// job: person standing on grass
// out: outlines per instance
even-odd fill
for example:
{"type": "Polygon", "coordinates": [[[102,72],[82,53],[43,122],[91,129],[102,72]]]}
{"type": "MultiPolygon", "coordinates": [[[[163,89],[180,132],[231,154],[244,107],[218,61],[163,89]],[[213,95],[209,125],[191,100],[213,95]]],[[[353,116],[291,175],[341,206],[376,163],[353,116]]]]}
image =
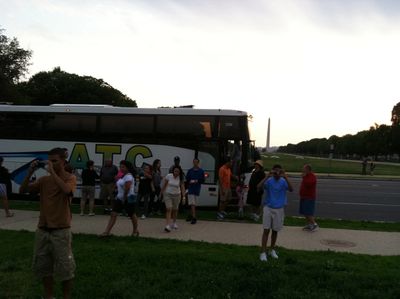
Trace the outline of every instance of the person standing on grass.
{"type": "Polygon", "coordinates": [[[370,163],[370,175],[373,176],[374,174],[374,169],[376,168],[376,164],[372,161],[370,163]]]}
{"type": "Polygon", "coordinates": [[[111,159],[105,161],[103,166],[100,171],[100,198],[103,202],[104,214],[111,212],[110,202],[114,199],[115,181],[115,177],[118,172],[118,167],[114,165],[111,159]]]}
{"type": "Polygon", "coordinates": [[[272,177],[267,178],[259,184],[263,184],[264,196],[263,223],[262,248],[260,256],[260,261],[267,261],[267,243],[270,230],[272,229],[270,253],[270,257],[277,259],[278,257],[275,249],[278,233],[283,227],[284,219],[284,207],[287,203],[287,191],[293,192],[293,186],[288,179],[287,175],[279,164],[273,166],[271,173],[272,177]]]}
{"type": "Polygon", "coordinates": [[[3,161],[3,157],[0,157],[0,198],[2,199],[3,205],[5,211],[6,217],[12,217],[15,215],[9,210],[9,206],[8,199],[12,191],[12,185],[10,175],[8,171],[9,170],[2,166],[3,161]]]}
{"type": "Polygon", "coordinates": [[[231,182],[232,178],[236,178],[232,173],[231,169],[232,165],[232,161],[228,156],[225,160],[225,164],[221,166],[218,173],[219,175],[219,179],[220,199],[219,206],[217,214],[217,219],[220,220],[224,220],[224,219],[226,215],[227,214],[225,210],[232,197],[231,186],[231,182]]]}
{"type": "Polygon", "coordinates": [[[63,293],[63,298],[71,298],[72,285],[75,269],[75,263],[71,248],[72,238],[70,229],[71,223],[70,200],[71,195],[76,188],[76,177],[65,170],[67,152],[63,148],[54,148],[48,152],[47,168],[46,169],[49,175],[41,177],[33,182],[29,183],[31,177],[38,166],[38,161],[33,161],[28,170],[28,174],[25,178],[20,187],[20,193],[40,193],[40,213],[38,227],[36,231],[33,262],[33,268],[36,275],[43,283],[45,294],[44,298],[53,298],[54,277],[58,278],[62,281],[63,293]]]}
{"type": "Polygon", "coordinates": [[[112,210],[110,214],[110,218],[105,230],[99,237],[106,237],[110,235],[111,230],[115,224],[118,214],[122,212],[124,206],[128,215],[131,219],[133,230],[131,236],[139,236],[138,225],[138,221],[135,210],[137,199],[137,195],[135,191],[135,177],[131,174],[135,172],[132,165],[129,161],[123,160],[120,163],[120,169],[121,177],[119,177],[116,183],[117,189],[117,194],[116,198],[112,202],[112,210]]]}
{"type": "Polygon", "coordinates": [[[83,170],[81,175],[82,179],[82,187],[81,191],[82,191],[80,206],[80,215],[84,217],[84,212],[87,198],[89,202],[89,216],[95,216],[94,210],[95,200],[95,189],[96,179],[99,179],[99,175],[97,173],[94,168],[94,161],[90,160],[86,164],[87,168],[83,170]]]}
{"type": "Polygon", "coordinates": [[[161,160],[156,158],[153,162],[152,169],[152,174],[154,190],[151,194],[149,208],[150,212],[153,212],[157,214],[157,215],[161,215],[161,201],[160,196],[161,198],[161,183],[163,178],[161,172],[161,160]],[[156,198],[157,196],[157,200],[155,200],[156,198]]]}
{"type": "Polygon", "coordinates": [[[238,217],[239,219],[243,219],[244,215],[244,196],[247,189],[247,187],[244,183],[245,177],[244,175],[241,175],[236,187],[236,192],[238,200],[238,217]]]}
{"type": "Polygon", "coordinates": [[[138,196],[137,207],[139,210],[139,204],[142,200],[143,198],[143,210],[142,214],[141,219],[146,219],[149,215],[149,205],[150,197],[152,193],[156,189],[154,189],[152,173],[152,169],[150,165],[146,164],[145,164],[143,168],[143,172],[140,176],[138,191],[138,196]]]}
{"type": "Polygon", "coordinates": [[[251,175],[249,183],[249,187],[247,197],[247,202],[251,207],[251,212],[250,216],[254,221],[258,222],[260,218],[261,212],[261,208],[262,196],[263,192],[257,187],[260,182],[266,177],[263,166],[263,160],[257,160],[254,164],[254,169],[251,175]]]}
{"type": "Polygon", "coordinates": [[[303,215],[306,219],[307,223],[303,230],[310,231],[314,231],[318,229],[318,225],[315,221],[314,213],[315,211],[316,193],[317,179],[315,175],[312,171],[311,166],[308,164],[303,165],[302,178],[299,194],[300,196],[299,213],[303,215]]]}
{"type": "Polygon", "coordinates": [[[173,173],[170,173],[165,176],[163,184],[161,191],[162,196],[163,196],[166,209],[166,225],[164,229],[165,232],[171,232],[172,229],[178,229],[176,222],[178,212],[179,208],[179,204],[185,194],[184,180],[183,177],[182,170],[180,166],[175,166],[173,169],[173,173]]]}
{"type": "Polygon", "coordinates": [[[189,214],[186,220],[191,222],[191,224],[196,224],[197,220],[196,215],[196,205],[198,198],[200,194],[201,186],[204,182],[204,178],[205,178],[203,169],[199,167],[200,160],[197,158],[193,158],[193,168],[189,169],[186,175],[186,180],[188,188],[188,202],[191,208],[191,214],[189,214]]]}

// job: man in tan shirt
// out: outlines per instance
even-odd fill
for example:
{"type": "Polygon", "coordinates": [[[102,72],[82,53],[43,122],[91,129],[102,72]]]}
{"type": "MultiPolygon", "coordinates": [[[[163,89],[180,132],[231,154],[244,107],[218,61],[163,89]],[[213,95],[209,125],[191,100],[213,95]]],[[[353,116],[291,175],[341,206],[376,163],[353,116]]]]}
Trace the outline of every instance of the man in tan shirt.
{"type": "Polygon", "coordinates": [[[54,275],[62,281],[64,298],[71,298],[72,280],[74,276],[75,266],[71,245],[71,233],[70,228],[71,222],[70,199],[76,188],[76,177],[65,170],[67,154],[66,150],[61,148],[55,148],[49,151],[46,169],[50,175],[41,177],[34,182],[29,183],[29,179],[33,174],[38,165],[38,161],[32,162],[27,175],[20,187],[20,193],[28,192],[40,194],[40,214],[38,226],[35,237],[35,245],[33,263],[33,269],[38,278],[41,279],[44,287],[45,294],[44,298],[53,298],[54,275]]]}

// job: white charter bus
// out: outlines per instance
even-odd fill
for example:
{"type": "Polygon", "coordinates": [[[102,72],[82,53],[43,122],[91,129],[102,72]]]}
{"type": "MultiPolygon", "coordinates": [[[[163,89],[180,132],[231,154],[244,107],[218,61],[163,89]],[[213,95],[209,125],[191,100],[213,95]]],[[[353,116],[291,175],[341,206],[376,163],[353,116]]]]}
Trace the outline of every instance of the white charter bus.
{"type": "MultiPolygon", "coordinates": [[[[80,174],[88,160],[93,160],[98,171],[106,160],[111,159],[116,166],[120,160],[129,160],[138,169],[145,163],[151,165],[155,159],[160,159],[162,164],[162,176],[166,175],[176,155],[180,157],[182,169],[186,173],[191,166],[194,156],[200,159],[201,167],[205,170],[206,180],[202,187],[199,206],[216,206],[218,202],[218,170],[222,163],[224,157],[229,156],[233,159],[233,170],[236,174],[248,172],[253,163],[254,147],[249,135],[247,112],[228,110],[217,110],[182,108],[131,108],[95,105],[79,105],[59,104],[48,106],[26,106],[0,105],[0,155],[5,159],[3,164],[11,172],[14,194],[17,192],[31,162],[36,159],[47,160],[47,151],[55,147],[67,148],[69,153],[69,162],[74,169],[78,179],[78,189],[74,197],[80,197],[80,174]]],[[[39,176],[46,173],[45,169],[39,169],[34,175],[39,176]]]]}

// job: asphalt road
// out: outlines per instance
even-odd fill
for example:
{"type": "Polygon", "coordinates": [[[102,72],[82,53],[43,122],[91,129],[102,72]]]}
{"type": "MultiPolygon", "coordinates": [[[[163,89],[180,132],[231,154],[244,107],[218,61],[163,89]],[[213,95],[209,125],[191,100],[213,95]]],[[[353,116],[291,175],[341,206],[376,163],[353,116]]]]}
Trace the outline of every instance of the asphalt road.
{"type": "MultiPolygon", "coordinates": [[[[391,221],[400,222],[400,181],[393,181],[338,179],[318,178],[317,191],[316,216],[326,218],[352,220],[385,221],[391,221]]],[[[299,215],[298,211],[299,197],[298,192],[301,179],[297,178],[291,178],[291,181],[294,186],[294,191],[288,195],[288,205],[286,208],[286,215],[291,216],[299,215]]]]}

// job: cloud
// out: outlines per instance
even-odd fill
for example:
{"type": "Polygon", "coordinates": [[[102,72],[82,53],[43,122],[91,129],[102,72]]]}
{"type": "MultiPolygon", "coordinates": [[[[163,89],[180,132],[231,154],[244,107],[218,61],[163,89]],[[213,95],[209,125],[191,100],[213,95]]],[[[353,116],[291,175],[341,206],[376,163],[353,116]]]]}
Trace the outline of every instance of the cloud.
{"type": "Polygon", "coordinates": [[[371,123],[385,119],[394,104],[398,89],[396,79],[400,63],[397,57],[400,50],[399,4],[395,1],[319,1],[315,0],[245,1],[206,1],[202,0],[180,1],[155,0],[130,1],[126,0],[108,1],[4,1],[0,1],[0,16],[6,29],[16,35],[23,45],[27,43],[34,52],[32,73],[60,66],[66,71],[101,78],[137,101],[140,107],[192,104],[199,108],[225,108],[245,110],[254,115],[254,136],[261,144],[265,142],[266,120],[271,117],[273,124],[273,144],[278,145],[318,137],[326,137],[368,128],[371,123]]]}

